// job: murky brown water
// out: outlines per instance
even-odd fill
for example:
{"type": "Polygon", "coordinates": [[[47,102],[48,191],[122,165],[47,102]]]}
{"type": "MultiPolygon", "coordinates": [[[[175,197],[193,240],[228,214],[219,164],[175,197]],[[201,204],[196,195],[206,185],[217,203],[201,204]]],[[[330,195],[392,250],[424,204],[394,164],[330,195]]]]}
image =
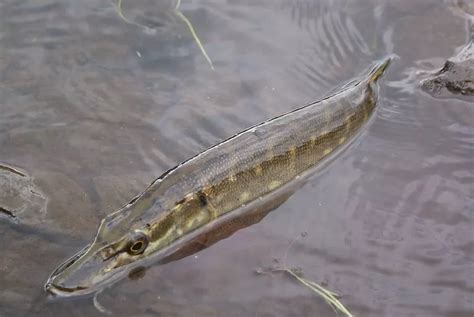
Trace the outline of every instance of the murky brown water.
{"type": "Polygon", "coordinates": [[[14,221],[0,214],[0,316],[88,316],[101,315],[90,299],[48,300],[42,286],[54,267],[92,239],[101,218],[130,200],[165,170],[246,127],[326,95],[386,54],[392,52],[399,56],[382,83],[380,107],[369,130],[320,175],[305,186],[262,221],[193,256],[148,270],[143,279],[122,281],[101,293],[97,299],[107,310],[119,316],[336,316],[329,306],[305,288],[283,275],[254,274],[257,269],[272,265],[275,258],[282,258],[289,243],[305,231],[307,236],[298,240],[288,252],[288,265],[300,267],[307,278],[326,283],[328,288],[342,295],[342,302],[357,316],[472,316],[474,309],[474,98],[434,98],[420,90],[419,82],[425,73],[434,71],[466,44],[472,7],[464,1],[296,1],[182,1],[181,10],[193,24],[216,68],[212,72],[184,23],[173,12],[173,2],[144,0],[122,1],[125,18],[147,26],[143,28],[120,19],[112,1],[1,1],[0,5],[0,162],[18,167],[29,175],[29,185],[41,192],[45,210],[37,200],[14,221]]]}

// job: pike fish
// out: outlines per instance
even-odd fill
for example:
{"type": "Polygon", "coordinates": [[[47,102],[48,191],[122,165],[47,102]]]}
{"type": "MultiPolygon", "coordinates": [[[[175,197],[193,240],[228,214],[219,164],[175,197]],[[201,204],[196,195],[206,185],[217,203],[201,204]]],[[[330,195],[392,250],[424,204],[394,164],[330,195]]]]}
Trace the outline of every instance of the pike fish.
{"type": "Polygon", "coordinates": [[[375,110],[378,96],[378,81],[390,63],[391,58],[386,58],[378,63],[369,71],[331,96],[254,126],[214,146],[169,170],[154,181],[146,190],[120,209],[107,216],[101,221],[97,234],[91,243],[57,268],[44,285],[47,292],[60,296],[74,296],[94,293],[126,276],[138,268],[157,263],[163,263],[177,259],[202,249],[230,235],[238,229],[260,221],[267,213],[285,201],[301,181],[309,176],[311,171],[326,163],[355,139],[375,110]]]}

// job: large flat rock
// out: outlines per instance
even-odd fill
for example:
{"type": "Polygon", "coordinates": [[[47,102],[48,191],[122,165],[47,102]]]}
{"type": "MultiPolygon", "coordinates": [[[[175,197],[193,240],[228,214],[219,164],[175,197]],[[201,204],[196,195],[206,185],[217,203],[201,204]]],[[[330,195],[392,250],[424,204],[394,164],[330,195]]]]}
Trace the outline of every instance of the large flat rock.
{"type": "Polygon", "coordinates": [[[442,69],[432,74],[421,82],[422,89],[435,97],[443,98],[447,98],[455,96],[467,98],[471,99],[474,94],[474,48],[473,43],[471,40],[459,53],[446,61],[442,69]]]}
{"type": "Polygon", "coordinates": [[[46,213],[46,199],[40,190],[33,182],[32,178],[22,171],[14,167],[2,164],[0,164],[0,217],[5,217],[12,221],[28,224],[28,223],[40,221],[46,213]]]}

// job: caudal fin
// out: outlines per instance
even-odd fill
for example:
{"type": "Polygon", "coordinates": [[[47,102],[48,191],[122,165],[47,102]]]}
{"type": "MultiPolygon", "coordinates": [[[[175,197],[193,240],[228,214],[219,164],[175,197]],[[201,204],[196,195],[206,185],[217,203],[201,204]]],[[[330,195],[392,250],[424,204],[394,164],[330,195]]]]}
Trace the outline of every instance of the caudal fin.
{"type": "Polygon", "coordinates": [[[385,71],[389,66],[394,56],[388,56],[376,64],[371,71],[369,75],[369,82],[375,82],[383,75],[385,71]]]}

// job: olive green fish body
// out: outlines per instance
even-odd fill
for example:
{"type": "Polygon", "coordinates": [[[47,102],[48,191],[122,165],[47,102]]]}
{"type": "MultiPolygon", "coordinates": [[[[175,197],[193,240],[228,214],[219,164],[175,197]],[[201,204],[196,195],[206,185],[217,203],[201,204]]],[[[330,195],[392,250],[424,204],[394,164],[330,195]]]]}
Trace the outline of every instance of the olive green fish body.
{"type": "Polygon", "coordinates": [[[152,224],[150,229],[152,233],[150,247],[156,243],[157,249],[171,243],[177,238],[218,217],[261,197],[293,180],[342,146],[349,142],[370,116],[375,106],[375,92],[368,86],[360,87],[358,96],[354,97],[355,92],[342,93],[332,98],[303,108],[254,127],[212,148],[178,167],[148,189],[143,196],[149,201],[150,207],[155,206],[167,211],[157,216],[152,214],[145,216],[141,214],[142,219],[152,224]]]}
{"type": "MultiPolygon", "coordinates": [[[[293,182],[331,155],[351,142],[374,112],[377,101],[377,89],[376,82],[390,62],[388,58],[377,66],[367,75],[351,86],[329,97],[252,127],[210,148],[170,170],[152,183],[145,191],[120,210],[108,216],[103,220],[93,243],[53,273],[46,286],[50,292],[63,295],[90,293],[111,281],[117,279],[141,263],[166,249],[171,249],[177,241],[190,237],[202,244],[202,230],[215,223],[224,228],[226,219],[235,212],[258,201],[265,200],[273,193],[293,182]]],[[[237,226],[258,221],[266,213],[253,215],[252,221],[245,222],[241,215],[237,226]]]]}

